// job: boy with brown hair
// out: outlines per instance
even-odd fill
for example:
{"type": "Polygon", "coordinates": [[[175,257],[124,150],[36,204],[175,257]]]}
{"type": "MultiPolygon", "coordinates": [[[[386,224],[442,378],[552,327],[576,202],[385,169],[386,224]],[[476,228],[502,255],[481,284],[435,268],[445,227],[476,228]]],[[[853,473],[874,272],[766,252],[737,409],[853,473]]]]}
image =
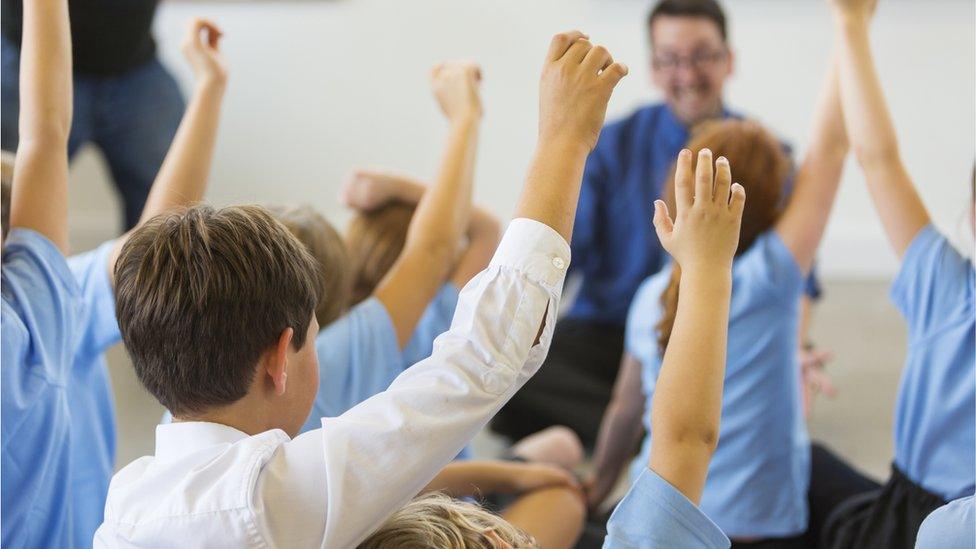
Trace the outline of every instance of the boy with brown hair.
{"type": "Polygon", "coordinates": [[[403,372],[387,390],[296,438],[318,388],[315,346],[315,264],[305,248],[263,209],[255,207],[194,208],[183,214],[159,218],[136,233],[123,249],[116,272],[119,325],[143,383],[174,413],[175,423],[157,427],[156,455],[135,461],[114,476],[104,522],[96,535],[95,546],[312,546],[345,547],[359,542],[423,488],[541,364],[550,341],[568,260],[570,239],[584,160],[595,144],[613,87],[627,72],[603,47],[594,47],[580,32],[569,32],[553,38],[542,74],[539,142],[516,213],[489,267],[463,288],[451,330],[438,339],[432,356],[403,372]]]}

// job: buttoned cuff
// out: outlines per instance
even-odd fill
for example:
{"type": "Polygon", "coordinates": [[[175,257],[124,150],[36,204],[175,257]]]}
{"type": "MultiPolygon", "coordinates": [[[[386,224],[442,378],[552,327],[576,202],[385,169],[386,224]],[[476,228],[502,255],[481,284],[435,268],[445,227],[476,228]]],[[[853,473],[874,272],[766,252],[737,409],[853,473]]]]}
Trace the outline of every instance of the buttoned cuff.
{"type": "Polygon", "coordinates": [[[523,272],[531,279],[537,281],[551,291],[560,291],[570,263],[570,246],[560,234],[546,224],[527,218],[516,218],[511,221],[490,263],[491,267],[506,267],[523,272]]]}

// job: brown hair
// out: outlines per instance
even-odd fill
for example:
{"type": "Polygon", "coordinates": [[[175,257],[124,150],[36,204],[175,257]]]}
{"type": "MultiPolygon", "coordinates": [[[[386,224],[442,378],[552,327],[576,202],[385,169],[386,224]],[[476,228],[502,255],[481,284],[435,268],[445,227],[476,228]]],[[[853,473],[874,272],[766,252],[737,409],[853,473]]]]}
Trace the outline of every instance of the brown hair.
{"type": "Polygon", "coordinates": [[[269,208],[272,214],[302,243],[319,264],[318,285],[323,291],[319,298],[315,313],[320,328],[324,328],[344,313],[349,305],[351,285],[351,272],[349,266],[349,252],[341,236],[325,218],[308,205],[286,207],[278,206],[269,208]]]}
{"type": "Polygon", "coordinates": [[[661,16],[686,17],[698,17],[708,19],[718,27],[723,41],[727,41],[728,37],[727,22],[725,14],[719,3],[715,0],[660,0],[652,9],[647,18],[647,23],[649,30],[653,25],[654,21],[661,16]]]}
{"type": "Polygon", "coordinates": [[[259,206],[237,206],[218,209],[200,204],[181,212],[157,216],[134,231],[122,248],[115,268],[116,290],[116,310],[121,334],[141,382],[173,415],[187,417],[234,402],[246,395],[253,381],[257,363],[263,353],[275,346],[284,329],[293,328],[292,348],[303,348],[319,291],[318,265],[302,244],[265,209],[259,206]]]}
{"type": "Polygon", "coordinates": [[[360,213],[353,218],[348,227],[346,234],[353,280],[351,301],[354,305],[368,298],[396,261],[403,249],[409,226],[415,210],[414,206],[399,202],[394,202],[373,211],[360,213]]]}
{"type": "MultiPolygon", "coordinates": [[[[737,256],[748,250],[758,237],[772,227],[781,213],[780,204],[784,185],[790,173],[791,163],[780,142],[758,123],[740,120],[707,121],[696,126],[686,147],[696,155],[703,148],[709,148],[715,157],[724,156],[729,160],[734,181],[739,182],[745,189],[747,198],[742,217],[737,256]]],[[[669,284],[661,296],[662,316],[656,327],[660,354],[663,356],[669,340],[676,316],[679,290],[680,267],[673,263],[669,284]]],[[[675,212],[674,193],[674,169],[664,189],[664,198],[671,211],[675,212]]]]}
{"type": "Polygon", "coordinates": [[[537,544],[533,538],[510,523],[475,504],[456,500],[438,492],[416,498],[394,514],[375,532],[359,545],[359,549],[423,549],[434,547],[441,549],[492,549],[496,546],[488,536],[492,534],[516,548],[538,548],[537,544]]]}

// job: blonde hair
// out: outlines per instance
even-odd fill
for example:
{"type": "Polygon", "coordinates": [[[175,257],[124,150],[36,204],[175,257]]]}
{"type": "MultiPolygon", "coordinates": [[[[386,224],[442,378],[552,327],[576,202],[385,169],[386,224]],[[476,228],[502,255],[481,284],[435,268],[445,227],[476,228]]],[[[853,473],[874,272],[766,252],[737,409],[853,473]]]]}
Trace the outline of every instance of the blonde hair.
{"type": "Polygon", "coordinates": [[[319,287],[323,289],[323,295],[319,297],[315,313],[320,328],[324,328],[344,313],[350,305],[351,272],[349,268],[349,252],[341,236],[330,223],[310,206],[306,205],[296,206],[277,206],[269,208],[275,218],[285,226],[307,249],[319,265],[319,287]]]}
{"type": "Polygon", "coordinates": [[[359,549],[417,549],[435,547],[439,549],[495,549],[492,535],[516,548],[539,548],[532,537],[498,516],[475,504],[456,500],[441,493],[432,493],[418,497],[393,514],[379,529],[359,545],[359,549]]]}
{"type": "Polygon", "coordinates": [[[411,220],[415,211],[415,206],[399,202],[394,202],[369,212],[361,212],[352,219],[346,231],[346,241],[349,248],[352,277],[351,304],[356,304],[368,298],[396,261],[403,249],[411,220]]]}

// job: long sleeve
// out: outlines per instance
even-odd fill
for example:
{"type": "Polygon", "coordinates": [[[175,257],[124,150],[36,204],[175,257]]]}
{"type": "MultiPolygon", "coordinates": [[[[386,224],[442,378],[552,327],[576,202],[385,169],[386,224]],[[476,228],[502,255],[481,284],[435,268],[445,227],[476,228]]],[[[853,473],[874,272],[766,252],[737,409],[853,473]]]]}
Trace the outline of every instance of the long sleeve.
{"type": "Polygon", "coordinates": [[[336,418],[323,418],[321,429],[312,430],[281,446],[262,472],[255,497],[262,535],[279,546],[349,547],[362,540],[431,480],[539,368],[549,348],[570,253],[568,244],[550,227],[532,220],[518,218],[512,222],[488,268],[463,287],[450,330],[436,339],[432,356],[403,371],[385,392],[376,395],[336,418]],[[538,344],[534,343],[544,317],[545,327],[538,344]]]}

